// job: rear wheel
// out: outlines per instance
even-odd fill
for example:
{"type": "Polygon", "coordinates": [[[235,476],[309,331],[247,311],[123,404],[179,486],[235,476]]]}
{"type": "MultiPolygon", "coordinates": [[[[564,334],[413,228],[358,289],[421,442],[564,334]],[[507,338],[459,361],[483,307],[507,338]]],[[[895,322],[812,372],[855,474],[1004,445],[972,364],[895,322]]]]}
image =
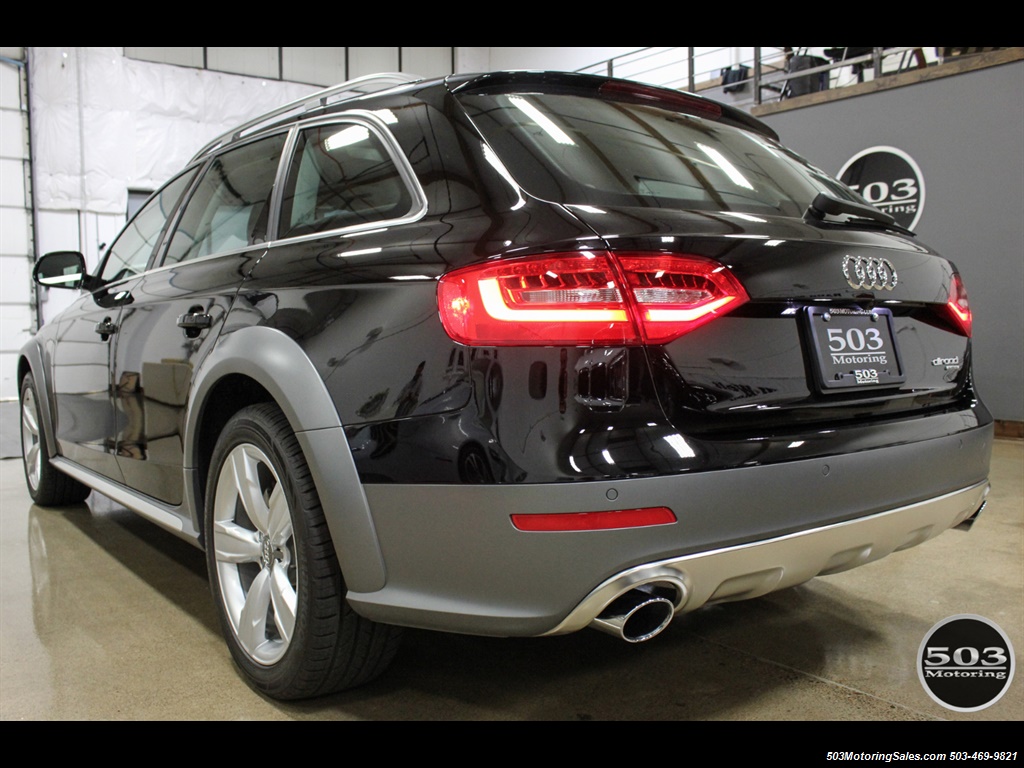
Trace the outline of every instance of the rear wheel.
{"type": "Polygon", "coordinates": [[[298,699],[326,694],[365,683],[383,672],[396,652],[400,629],[358,617],[345,600],[345,587],[318,495],[299,445],[283,413],[271,403],[247,407],[234,416],[225,427],[214,450],[208,486],[205,520],[205,542],[212,590],[230,652],[253,688],[277,699],[298,699]]]}
{"type": "Polygon", "coordinates": [[[20,396],[21,410],[21,431],[22,451],[26,481],[31,498],[39,506],[62,506],[80,503],[89,495],[91,489],[53,467],[50,462],[45,434],[40,417],[40,403],[32,374],[28,372],[22,380],[20,396]]]}

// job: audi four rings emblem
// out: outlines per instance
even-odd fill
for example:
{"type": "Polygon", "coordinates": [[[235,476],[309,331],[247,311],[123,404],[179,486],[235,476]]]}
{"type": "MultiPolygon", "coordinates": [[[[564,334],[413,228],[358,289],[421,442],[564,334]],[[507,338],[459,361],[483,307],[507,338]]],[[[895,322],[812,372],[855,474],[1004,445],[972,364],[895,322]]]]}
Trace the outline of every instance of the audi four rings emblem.
{"type": "Polygon", "coordinates": [[[870,257],[852,256],[844,256],[842,267],[843,273],[851,287],[857,289],[884,290],[892,291],[896,286],[898,279],[897,274],[891,262],[886,259],[870,257]]]}

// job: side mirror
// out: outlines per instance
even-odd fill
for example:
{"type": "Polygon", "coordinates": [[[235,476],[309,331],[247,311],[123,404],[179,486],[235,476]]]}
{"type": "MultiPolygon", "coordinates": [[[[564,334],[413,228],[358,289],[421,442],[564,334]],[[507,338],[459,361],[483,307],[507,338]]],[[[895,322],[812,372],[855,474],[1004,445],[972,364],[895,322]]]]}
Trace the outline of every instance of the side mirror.
{"type": "Polygon", "coordinates": [[[70,251],[56,251],[44,255],[37,261],[33,273],[34,280],[44,287],[69,288],[73,289],[83,287],[89,280],[86,270],[85,258],[80,252],[70,251]]]}

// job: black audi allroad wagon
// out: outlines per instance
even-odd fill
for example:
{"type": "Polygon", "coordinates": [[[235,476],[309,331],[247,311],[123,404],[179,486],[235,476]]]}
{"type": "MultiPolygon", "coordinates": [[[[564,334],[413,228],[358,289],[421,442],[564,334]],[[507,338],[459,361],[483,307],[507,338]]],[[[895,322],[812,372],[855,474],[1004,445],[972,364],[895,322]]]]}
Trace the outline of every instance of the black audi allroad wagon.
{"type": "Polygon", "coordinates": [[[993,422],[971,383],[971,309],[957,268],[854,192],[782,145],[772,129],[744,112],[697,96],[605,77],[521,71],[423,80],[386,75],[357,79],[276,110],[213,141],[149,200],[108,249],[93,275],[78,251],[50,252],[34,269],[40,285],[80,290],[79,298],[26,344],[19,359],[23,445],[28,489],[38,505],[76,504],[94,489],[202,548],[227,645],[250,685],[275,698],[310,697],[365,683],[388,666],[404,626],[497,636],[550,636],[594,626],[634,643],[656,636],[678,614],[712,603],[753,597],[875,560],[973,520],[985,502],[993,422]]]}

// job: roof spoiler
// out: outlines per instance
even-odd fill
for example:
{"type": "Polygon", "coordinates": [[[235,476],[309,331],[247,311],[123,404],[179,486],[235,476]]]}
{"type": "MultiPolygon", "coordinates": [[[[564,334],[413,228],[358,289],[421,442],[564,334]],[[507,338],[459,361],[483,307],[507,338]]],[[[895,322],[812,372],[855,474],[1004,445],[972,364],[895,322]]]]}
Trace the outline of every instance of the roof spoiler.
{"type": "Polygon", "coordinates": [[[525,87],[539,88],[546,92],[557,93],[589,92],[606,99],[663,106],[670,109],[746,128],[774,140],[779,140],[778,134],[765,123],[740,109],[693,93],[616,78],[578,73],[522,70],[468,75],[453,75],[446,80],[451,93],[467,92],[484,93],[504,92],[525,87]]]}

